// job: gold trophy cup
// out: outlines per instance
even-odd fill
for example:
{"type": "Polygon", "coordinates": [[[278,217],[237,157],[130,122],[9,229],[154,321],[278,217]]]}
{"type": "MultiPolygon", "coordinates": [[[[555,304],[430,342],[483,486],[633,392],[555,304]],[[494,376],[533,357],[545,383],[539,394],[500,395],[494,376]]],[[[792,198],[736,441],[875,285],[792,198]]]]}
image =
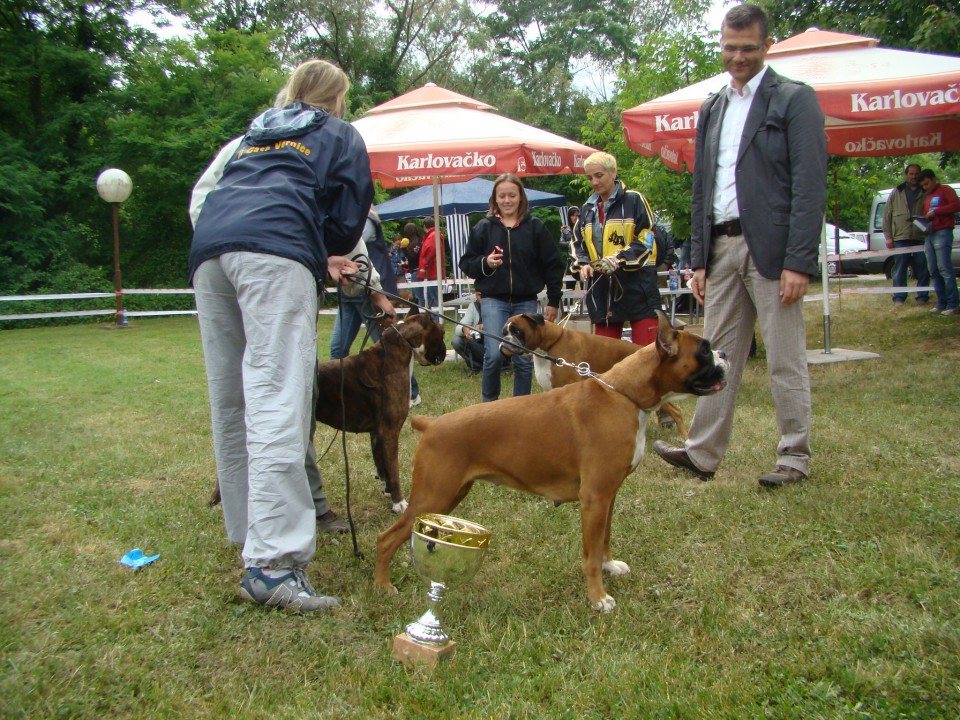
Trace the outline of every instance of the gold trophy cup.
{"type": "Polygon", "coordinates": [[[407,625],[406,632],[396,636],[393,647],[394,656],[406,663],[424,663],[435,666],[439,661],[453,657],[455,645],[443,628],[437,613],[437,607],[444,597],[448,588],[466,583],[478,572],[491,537],[490,532],[478,525],[458,518],[436,514],[423,514],[415,519],[411,536],[411,558],[415,571],[431,584],[427,595],[430,606],[419,619],[407,625]]]}

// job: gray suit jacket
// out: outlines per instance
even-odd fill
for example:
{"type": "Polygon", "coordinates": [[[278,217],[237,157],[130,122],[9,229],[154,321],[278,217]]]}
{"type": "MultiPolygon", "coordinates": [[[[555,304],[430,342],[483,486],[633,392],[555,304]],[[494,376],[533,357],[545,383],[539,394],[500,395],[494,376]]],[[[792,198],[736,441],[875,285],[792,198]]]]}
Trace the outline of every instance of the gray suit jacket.
{"type": "MultiPolygon", "coordinates": [[[[807,85],[783,78],[768,67],[751,106],[743,131],[735,173],[740,222],[752,258],[760,274],[769,279],[779,279],[784,268],[815,276],[826,201],[827,160],[824,118],[813,90],[807,85]]],[[[706,268],[709,276],[713,197],[721,121],[726,107],[726,93],[712,95],[703,103],[697,129],[692,195],[692,225],[691,264],[694,269],[706,268]]]]}

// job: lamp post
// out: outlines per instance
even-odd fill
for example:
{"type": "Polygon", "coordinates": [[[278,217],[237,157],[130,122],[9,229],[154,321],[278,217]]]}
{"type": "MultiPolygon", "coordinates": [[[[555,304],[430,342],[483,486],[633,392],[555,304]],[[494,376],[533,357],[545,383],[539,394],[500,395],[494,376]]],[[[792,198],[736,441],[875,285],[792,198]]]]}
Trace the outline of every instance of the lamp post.
{"type": "Polygon", "coordinates": [[[102,199],[112,205],[114,250],[114,280],[116,304],[116,325],[121,328],[124,324],[124,316],[119,250],[118,207],[131,195],[133,185],[131,179],[124,171],[117,169],[107,169],[98,176],[96,184],[98,193],[102,199]]]}

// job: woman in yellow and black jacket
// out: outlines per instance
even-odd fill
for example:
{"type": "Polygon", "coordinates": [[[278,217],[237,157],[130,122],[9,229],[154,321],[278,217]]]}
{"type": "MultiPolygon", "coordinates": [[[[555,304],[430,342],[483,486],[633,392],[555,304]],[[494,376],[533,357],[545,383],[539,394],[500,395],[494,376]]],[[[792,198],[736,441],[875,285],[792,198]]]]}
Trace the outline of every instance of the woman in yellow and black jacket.
{"type": "Polygon", "coordinates": [[[580,276],[588,290],[585,300],[586,307],[598,335],[621,338],[624,323],[630,322],[632,343],[645,345],[655,341],[657,329],[656,310],[661,308],[656,271],[656,245],[653,230],[653,214],[647,201],[639,192],[626,190],[616,176],[616,158],[606,153],[598,152],[588,156],[584,164],[585,174],[595,192],[583,206],[579,220],[574,228],[574,247],[580,269],[580,276]]]}

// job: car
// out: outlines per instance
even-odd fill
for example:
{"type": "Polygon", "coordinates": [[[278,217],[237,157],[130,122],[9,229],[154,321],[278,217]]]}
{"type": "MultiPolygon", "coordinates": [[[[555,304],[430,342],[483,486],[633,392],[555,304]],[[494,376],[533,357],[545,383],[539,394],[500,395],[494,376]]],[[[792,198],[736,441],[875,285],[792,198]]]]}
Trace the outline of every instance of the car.
{"type": "MultiPolygon", "coordinates": [[[[889,188],[877,192],[872,201],[869,218],[869,245],[871,251],[883,252],[887,250],[883,233],[882,223],[887,200],[893,188],[889,188]]],[[[862,264],[857,264],[857,269],[851,269],[847,264],[845,258],[842,264],[844,270],[860,274],[881,273],[885,274],[887,278],[892,278],[894,256],[883,254],[868,258],[864,258],[862,264]]],[[[960,212],[956,216],[956,227],[954,228],[953,243],[951,258],[954,271],[960,274],[960,212]]],[[[955,190],[960,194],[960,183],[947,183],[955,190]]]]}
{"type": "Polygon", "coordinates": [[[850,233],[830,223],[825,223],[827,255],[840,255],[839,265],[837,260],[827,260],[827,271],[829,275],[837,275],[839,271],[848,272],[854,272],[848,268],[848,262],[852,264],[857,263],[853,256],[868,250],[868,245],[866,241],[855,237],[850,233]],[[839,242],[839,254],[837,251],[839,242]]]}

